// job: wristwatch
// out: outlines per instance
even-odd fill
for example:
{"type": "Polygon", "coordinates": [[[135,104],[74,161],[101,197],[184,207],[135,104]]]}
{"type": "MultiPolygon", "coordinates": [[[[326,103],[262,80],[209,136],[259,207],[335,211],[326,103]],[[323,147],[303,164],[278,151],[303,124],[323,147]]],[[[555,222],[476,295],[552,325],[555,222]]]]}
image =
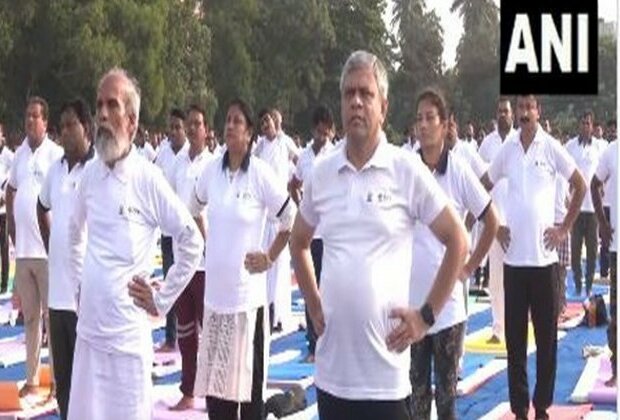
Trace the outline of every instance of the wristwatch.
{"type": "Polygon", "coordinates": [[[433,326],[435,322],[435,317],[433,313],[433,311],[431,307],[428,303],[426,303],[421,307],[420,311],[423,321],[427,324],[429,328],[433,326]]]}

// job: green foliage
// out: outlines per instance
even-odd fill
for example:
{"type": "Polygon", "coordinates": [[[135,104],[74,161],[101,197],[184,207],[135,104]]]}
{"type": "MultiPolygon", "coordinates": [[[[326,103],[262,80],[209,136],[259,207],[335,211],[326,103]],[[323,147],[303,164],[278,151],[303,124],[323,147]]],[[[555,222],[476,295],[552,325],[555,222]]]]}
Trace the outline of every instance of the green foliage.
{"type": "MultiPolygon", "coordinates": [[[[285,128],[309,136],[313,108],[320,103],[329,106],[340,126],[340,76],[344,62],[354,50],[363,49],[375,53],[386,64],[390,77],[388,120],[385,129],[391,141],[399,142],[404,129],[414,118],[416,97],[423,88],[434,85],[442,88],[450,105],[456,109],[461,121],[471,119],[483,122],[492,117],[499,86],[498,74],[499,16],[494,0],[451,0],[452,11],[463,16],[464,32],[457,49],[457,62],[454,68],[444,69],[442,64],[443,34],[438,16],[428,8],[428,0],[392,0],[391,26],[385,24],[388,0],[3,0],[0,4],[0,120],[14,129],[22,126],[23,108],[28,96],[38,94],[50,102],[53,122],[62,103],[79,95],[94,105],[97,81],[105,71],[114,66],[125,67],[139,79],[143,95],[141,121],[148,125],[164,128],[169,109],[196,103],[204,107],[217,129],[222,130],[226,103],[236,97],[244,98],[256,109],[275,105],[283,111],[285,128]]],[[[601,38],[599,44],[599,96],[542,97],[544,116],[569,131],[577,113],[591,107],[600,120],[614,118],[616,111],[616,51],[614,38],[601,38]]]]}

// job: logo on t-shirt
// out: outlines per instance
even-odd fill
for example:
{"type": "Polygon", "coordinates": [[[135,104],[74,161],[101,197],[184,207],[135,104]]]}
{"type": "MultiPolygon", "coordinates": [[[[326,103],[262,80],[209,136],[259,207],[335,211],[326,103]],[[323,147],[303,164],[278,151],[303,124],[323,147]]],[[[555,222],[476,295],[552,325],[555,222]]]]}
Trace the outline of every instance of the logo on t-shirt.
{"type": "Polygon", "coordinates": [[[500,76],[500,90],[502,94],[598,94],[598,5],[596,0],[522,0],[502,2],[500,10],[500,35],[501,39],[500,76]]]}

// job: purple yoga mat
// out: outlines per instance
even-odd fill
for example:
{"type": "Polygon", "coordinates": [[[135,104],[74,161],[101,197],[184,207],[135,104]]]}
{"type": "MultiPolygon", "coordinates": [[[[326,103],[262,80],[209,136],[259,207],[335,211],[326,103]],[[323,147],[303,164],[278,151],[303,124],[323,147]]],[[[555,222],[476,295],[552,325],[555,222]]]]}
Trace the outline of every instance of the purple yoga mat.
{"type": "Polygon", "coordinates": [[[615,404],[617,393],[617,387],[607,387],[603,384],[611,377],[612,373],[610,360],[607,356],[600,359],[599,369],[597,373],[597,378],[591,391],[589,392],[588,397],[589,402],[597,404],[615,404]]]}

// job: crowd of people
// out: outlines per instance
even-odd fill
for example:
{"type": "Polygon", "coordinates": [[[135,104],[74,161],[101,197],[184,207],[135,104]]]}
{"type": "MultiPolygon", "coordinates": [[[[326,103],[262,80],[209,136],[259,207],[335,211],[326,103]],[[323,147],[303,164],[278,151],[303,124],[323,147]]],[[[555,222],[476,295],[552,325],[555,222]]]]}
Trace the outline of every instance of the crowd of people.
{"type": "Polygon", "coordinates": [[[266,108],[255,116],[246,101],[237,98],[227,105],[221,144],[200,105],[170,110],[167,135],[152,134],[139,123],[141,92],[137,81],[123,69],[113,67],[99,81],[94,117],[85,101],[77,100],[61,105],[57,144],[47,135],[49,110],[44,98],[30,97],[25,110],[25,138],[13,153],[3,142],[0,146],[0,171],[7,209],[0,209],[0,251],[3,293],[8,285],[8,238],[15,248],[14,305],[21,310],[26,334],[26,380],[21,397],[36,391],[43,330],[49,342],[54,381],[53,393],[62,419],[149,419],[152,415],[152,352],[181,351],[181,399],[169,409],[179,411],[194,407],[195,397],[206,397],[209,419],[263,419],[270,336],[291,323],[292,271],[305,299],[308,362],[314,364],[320,419],[430,419],[433,398],[440,419],[455,419],[456,388],[463,355],[470,281],[490,294],[493,322],[489,343],[506,342],[510,406],[517,419],[527,419],[530,403],[526,363],[528,315],[535,329],[537,369],[533,403],[536,419],[547,419],[556,380],[557,325],[563,314],[567,267],[572,269],[576,294],[591,295],[599,243],[602,278],[611,275],[612,322],[608,333],[615,367],[607,385],[615,385],[616,321],[617,144],[614,121],[600,133],[593,112],[580,114],[578,135],[565,143],[542,118],[540,101],[535,95],[496,98],[497,112],[488,134],[477,139],[471,122],[459,134],[457,116],[438,89],[428,88],[417,97],[412,123],[400,147],[389,142],[383,129],[389,106],[387,70],[375,55],[358,50],[347,59],[340,77],[342,138],[336,137],[336,123],[330,109],[318,105],[312,116],[312,138],[303,147],[283,131],[280,111],[266,108]],[[149,317],[166,317],[165,341],[154,350],[149,317]],[[163,280],[152,279],[155,253],[162,254],[163,280]],[[580,265],[583,242],[587,250],[585,276],[580,265]]]}

